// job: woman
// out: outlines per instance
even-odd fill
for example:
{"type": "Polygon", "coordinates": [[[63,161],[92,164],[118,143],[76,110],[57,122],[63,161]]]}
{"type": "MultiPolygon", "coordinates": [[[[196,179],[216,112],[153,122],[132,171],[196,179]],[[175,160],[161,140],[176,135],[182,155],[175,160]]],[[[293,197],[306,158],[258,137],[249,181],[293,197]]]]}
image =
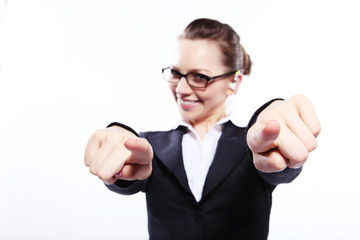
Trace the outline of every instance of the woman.
{"type": "Polygon", "coordinates": [[[310,152],[317,147],[316,138],[320,131],[320,125],[310,101],[303,96],[298,95],[286,101],[278,100],[270,101],[259,109],[251,119],[247,128],[242,128],[234,125],[226,114],[226,99],[236,93],[243,76],[251,72],[251,60],[240,43],[240,38],[230,26],[211,19],[199,19],[190,23],[179,38],[176,53],[171,66],[162,70],[179,109],[182,119],[178,127],[170,131],[137,133],[129,127],[118,123],[111,123],[107,129],[98,131],[90,138],[85,153],[85,163],[93,174],[98,176],[110,190],[123,194],[132,194],[142,191],[146,193],[150,239],[267,239],[271,203],[271,194],[276,185],[280,183],[291,182],[299,173],[310,152]]]}

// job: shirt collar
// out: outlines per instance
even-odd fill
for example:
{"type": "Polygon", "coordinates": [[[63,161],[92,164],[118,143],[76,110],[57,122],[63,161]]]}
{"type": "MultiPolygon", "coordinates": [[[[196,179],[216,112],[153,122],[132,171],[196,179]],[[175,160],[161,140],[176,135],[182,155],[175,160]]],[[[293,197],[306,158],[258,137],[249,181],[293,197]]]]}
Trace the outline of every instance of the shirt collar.
{"type": "MultiPolygon", "coordinates": [[[[216,123],[214,127],[220,126],[222,132],[223,127],[226,122],[231,121],[234,123],[234,121],[232,121],[232,115],[230,114],[221,119],[216,123]]],[[[180,119],[178,123],[172,128],[174,129],[179,128],[177,127],[183,126],[187,128],[189,130],[193,132],[196,132],[192,126],[188,123],[186,122],[182,119],[180,119]]],[[[236,123],[235,125],[237,125],[236,123]]]]}

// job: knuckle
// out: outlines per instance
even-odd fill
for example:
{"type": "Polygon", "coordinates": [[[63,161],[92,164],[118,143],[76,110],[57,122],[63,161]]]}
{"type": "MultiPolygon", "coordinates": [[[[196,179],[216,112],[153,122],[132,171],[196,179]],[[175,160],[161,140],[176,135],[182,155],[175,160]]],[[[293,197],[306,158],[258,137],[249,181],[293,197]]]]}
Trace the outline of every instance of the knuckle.
{"type": "Polygon", "coordinates": [[[288,166],[287,165],[286,161],[283,160],[280,155],[274,154],[272,154],[268,156],[263,156],[259,154],[255,154],[257,155],[254,155],[253,162],[256,169],[263,172],[277,172],[282,170],[286,168],[288,166]]]}
{"type": "Polygon", "coordinates": [[[90,167],[93,160],[93,157],[89,156],[90,155],[86,152],[85,151],[84,159],[84,163],[86,167],[90,167]]]}
{"type": "Polygon", "coordinates": [[[309,152],[308,151],[304,151],[302,155],[300,157],[300,164],[305,162],[308,158],[309,156],[309,152]]]}
{"type": "Polygon", "coordinates": [[[88,167],[90,166],[90,160],[86,159],[84,161],[85,166],[88,167]]]}
{"type": "Polygon", "coordinates": [[[290,161],[291,163],[291,167],[297,167],[303,165],[307,159],[309,155],[309,152],[307,151],[301,151],[303,152],[299,152],[295,158],[294,158],[290,161]]]}
{"type": "Polygon", "coordinates": [[[309,102],[309,100],[305,95],[301,94],[297,94],[293,96],[292,99],[297,102],[302,101],[303,101],[309,102]]]}
{"type": "Polygon", "coordinates": [[[285,103],[281,106],[279,108],[277,112],[279,117],[283,120],[287,121],[287,120],[291,119],[291,116],[294,116],[297,112],[295,105],[290,102],[283,102],[285,103]]]}
{"type": "Polygon", "coordinates": [[[316,137],[320,134],[321,130],[321,125],[320,124],[316,124],[313,128],[312,132],[315,137],[316,137]]]}
{"type": "Polygon", "coordinates": [[[89,169],[90,173],[96,176],[97,176],[97,170],[93,167],[89,167],[89,169]]]}
{"type": "Polygon", "coordinates": [[[97,175],[99,179],[100,179],[105,182],[109,182],[109,181],[112,177],[113,176],[108,173],[109,172],[103,171],[99,171],[97,175]]]}
{"type": "Polygon", "coordinates": [[[106,132],[104,129],[99,129],[95,131],[92,137],[92,138],[97,139],[101,139],[105,136],[106,132]]]}
{"type": "Polygon", "coordinates": [[[257,170],[258,169],[259,171],[266,172],[271,172],[274,168],[270,162],[268,161],[266,161],[260,157],[261,158],[258,158],[254,160],[254,164],[257,170]]]}
{"type": "Polygon", "coordinates": [[[318,144],[316,140],[314,140],[308,147],[308,151],[311,152],[317,148],[318,144]]]}
{"type": "Polygon", "coordinates": [[[279,157],[278,158],[274,158],[272,162],[273,167],[272,165],[272,167],[277,171],[280,171],[286,168],[287,166],[286,160],[285,162],[284,159],[279,157]]]}
{"type": "Polygon", "coordinates": [[[86,152],[85,151],[84,158],[84,162],[85,166],[89,167],[91,161],[90,161],[89,157],[88,157],[86,152]]]}
{"type": "Polygon", "coordinates": [[[107,133],[105,137],[105,141],[107,142],[114,143],[114,144],[120,142],[124,140],[124,136],[120,133],[116,131],[111,131],[107,132],[107,133]]]}
{"type": "Polygon", "coordinates": [[[147,155],[149,159],[149,161],[151,161],[153,157],[153,150],[151,145],[146,140],[146,145],[145,150],[148,154],[147,155]]]}
{"type": "Polygon", "coordinates": [[[261,112],[261,117],[259,118],[260,122],[260,124],[265,125],[266,125],[267,121],[276,119],[277,118],[276,115],[276,111],[272,110],[274,111],[268,110],[270,111],[266,111],[262,113],[261,112]]]}
{"type": "Polygon", "coordinates": [[[255,155],[254,154],[253,161],[255,168],[261,171],[263,168],[263,166],[262,161],[259,161],[259,158],[255,155]]]}

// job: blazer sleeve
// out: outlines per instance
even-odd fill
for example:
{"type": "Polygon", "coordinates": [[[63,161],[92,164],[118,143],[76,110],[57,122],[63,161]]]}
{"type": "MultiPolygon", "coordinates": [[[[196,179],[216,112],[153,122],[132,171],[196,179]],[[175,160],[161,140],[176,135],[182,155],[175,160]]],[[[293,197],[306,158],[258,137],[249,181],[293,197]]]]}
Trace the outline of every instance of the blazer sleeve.
{"type": "MultiPolygon", "coordinates": [[[[110,185],[106,184],[105,184],[108,189],[117,193],[125,195],[129,195],[134,194],[140,191],[144,192],[147,184],[148,179],[144,180],[135,180],[131,181],[118,179],[115,183],[110,185]]],[[[121,123],[115,122],[113,122],[106,127],[110,127],[115,126],[121,127],[133,133],[138,137],[142,137],[141,133],[139,134],[134,130],[130,127],[121,123]]]]}
{"type": "MultiPolygon", "coordinates": [[[[287,168],[282,171],[279,172],[265,173],[258,170],[258,174],[268,183],[275,186],[282,183],[289,183],[293,181],[300,173],[302,169],[302,168],[295,169],[286,167],[287,168]]],[[[276,99],[271,100],[266,103],[263,105],[254,113],[249,122],[246,130],[246,134],[250,128],[256,121],[259,114],[267,107],[273,102],[279,100],[284,100],[280,98],[276,98],[276,99]]],[[[248,146],[247,145],[248,152],[252,161],[253,157],[252,152],[248,146]]]]}

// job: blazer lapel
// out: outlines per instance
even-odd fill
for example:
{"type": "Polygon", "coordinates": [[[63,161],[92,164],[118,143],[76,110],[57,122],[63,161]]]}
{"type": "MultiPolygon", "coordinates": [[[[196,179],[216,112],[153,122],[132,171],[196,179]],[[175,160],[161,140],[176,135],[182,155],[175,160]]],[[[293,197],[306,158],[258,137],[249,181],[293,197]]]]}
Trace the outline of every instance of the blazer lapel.
{"type": "Polygon", "coordinates": [[[188,183],[187,177],[184,166],[183,162],[182,149],[182,138],[184,133],[187,128],[180,126],[175,130],[168,132],[160,132],[153,135],[149,134],[149,139],[153,148],[155,154],[162,163],[173,173],[180,183],[187,191],[191,192],[188,183]]]}
{"type": "Polygon", "coordinates": [[[222,135],[219,140],[216,152],[212,163],[209,170],[205,183],[203,191],[202,198],[203,199],[238,165],[247,153],[245,148],[246,144],[245,133],[245,129],[236,127],[230,121],[225,124],[222,135]]]}

